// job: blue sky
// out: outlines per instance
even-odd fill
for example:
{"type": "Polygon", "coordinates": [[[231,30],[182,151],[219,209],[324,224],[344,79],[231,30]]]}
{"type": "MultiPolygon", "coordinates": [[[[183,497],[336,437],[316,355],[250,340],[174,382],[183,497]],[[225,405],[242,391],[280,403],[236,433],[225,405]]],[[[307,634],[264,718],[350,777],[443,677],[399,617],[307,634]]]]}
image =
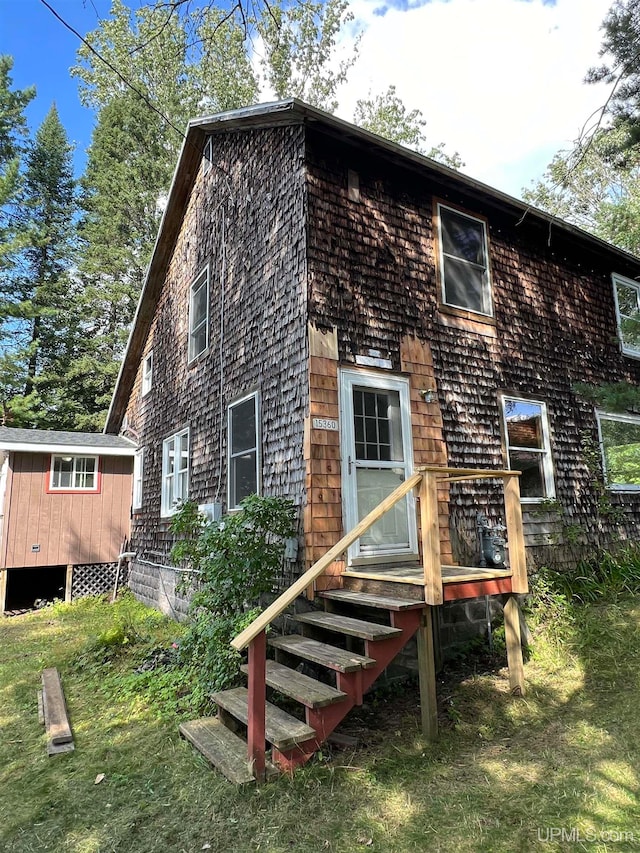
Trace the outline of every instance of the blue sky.
{"type": "MultiPolygon", "coordinates": [[[[89,144],[93,125],[93,112],[81,107],[77,94],[77,83],[68,73],[74,62],[79,40],[61,24],[39,0],[0,0],[0,52],[14,57],[13,88],[23,88],[36,85],[36,97],[27,110],[27,119],[33,131],[37,129],[55,100],[63,124],[70,138],[77,145],[76,168],[80,172],[84,163],[84,152],[89,144]]],[[[108,0],[51,0],[51,5],[83,35],[97,26],[97,11],[104,15],[110,6],[108,0]]]]}
{"type": "MultiPolygon", "coordinates": [[[[597,63],[601,36],[599,28],[613,0],[381,0],[349,0],[357,24],[345,37],[342,47],[347,56],[352,52],[354,30],[362,32],[358,60],[340,97],[339,116],[350,120],[356,99],[378,94],[393,84],[409,109],[419,108],[427,121],[427,143],[433,145],[443,142],[450,153],[458,150],[465,164],[464,172],[512,195],[519,195],[522,188],[540,176],[556,151],[570,146],[590,114],[606,101],[606,91],[582,83],[589,65],[597,63]]],[[[0,0],[0,51],[14,56],[14,86],[37,85],[37,96],[27,113],[31,129],[36,130],[54,100],[70,139],[76,143],[76,171],[81,172],[93,124],[93,114],[79,105],[76,82],[69,74],[79,42],[39,0],[0,0]]],[[[83,35],[97,26],[99,15],[107,15],[111,0],[48,0],[53,7],[83,35]]]]}

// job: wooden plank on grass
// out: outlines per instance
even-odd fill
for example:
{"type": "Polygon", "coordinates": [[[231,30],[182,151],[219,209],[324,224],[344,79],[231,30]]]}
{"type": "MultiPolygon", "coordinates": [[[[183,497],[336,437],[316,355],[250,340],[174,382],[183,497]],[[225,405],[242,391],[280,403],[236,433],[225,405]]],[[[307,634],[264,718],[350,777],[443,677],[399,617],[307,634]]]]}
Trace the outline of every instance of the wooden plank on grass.
{"type": "Polygon", "coordinates": [[[42,687],[45,722],[51,745],[58,745],[72,742],[73,738],[68,718],[66,705],[58,671],[54,668],[47,668],[42,673],[42,687]]]}

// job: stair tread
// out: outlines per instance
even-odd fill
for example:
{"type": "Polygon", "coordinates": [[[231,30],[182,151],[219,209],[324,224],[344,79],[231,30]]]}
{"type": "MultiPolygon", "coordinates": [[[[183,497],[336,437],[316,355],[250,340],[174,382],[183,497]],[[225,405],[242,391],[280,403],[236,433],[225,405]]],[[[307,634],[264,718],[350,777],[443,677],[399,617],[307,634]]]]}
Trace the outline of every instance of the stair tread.
{"type": "Polygon", "coordinates": [[[320,592],[320,596],[324,598],[356,605],[365,606],[395,611],[422,608],[426,606],[424,601],[418,601],[407,599],[394,598],[389,596],[383,596],[340,589],[341,590],[328,590],[320,592]]]}
{"type": "MultiPolygon", "coordinates": [[[[347,694],[343,692],[272,660],[266,660],[266,681],[270,687],[310,708],[321,708],[341,701],[347,698],[347,694]]],[[[248,665],[242,665],[241,670],[248,674],[248,665]]]]}
{"type": "MultiPolygon", "coordinates": [[[[285,750],[316,736],[316,731],[304,722],[297,719],[271,703],[266,702],[265,735],[267,741],[280,750],[285,750]]],[[[248,690],[242,686],[210,695],[212,700],[218,705],[246,725],[248,724],[248,690]]]]}
{"type": "Polygon", "coordinates": [[[349,617],[334,613],[319,611],[313,611],[295,615],[295,620],[304,624],[309,624],[331,631],[372,641],[384,639],[401,634],[401,629],[349,617]]]}
{"type": "Polygon", "coordinates": [[[377,664],[374,659],[345,650],[295,634],[290,634],[269,639],[269,644],[274,647],[340,672],[350,672],[373,667],[377,664]]]}
{"type": "MultiPolygon", "coordinates": [[[[247,743],[229,729],[216,717],[206,717],[179,724],[179,732],[218,770],[230,781],[236,784],[244,784],[256,781],[250,769],[247,754],[247,743]]],[[[278,775],[278,770],[268,762],[267,775],[278,775]]]]}

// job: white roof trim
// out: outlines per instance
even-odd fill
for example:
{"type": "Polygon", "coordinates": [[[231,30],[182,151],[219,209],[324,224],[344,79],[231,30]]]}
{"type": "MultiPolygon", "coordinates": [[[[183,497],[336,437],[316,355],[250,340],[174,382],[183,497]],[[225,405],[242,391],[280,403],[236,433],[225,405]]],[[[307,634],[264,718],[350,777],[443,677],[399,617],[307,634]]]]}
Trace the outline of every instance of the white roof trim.
{"type": "Polygon", "coordinates": [[[133,444],[130,448],[124,447],[112,447],[85,445],[57,444],[53,443],[49,444],[18,442],[7,442],[0,443],[0,449],[15,452],[24,452],[43,453],[60,455],[115,456],[134,457],[137,448],[133,444]]]}

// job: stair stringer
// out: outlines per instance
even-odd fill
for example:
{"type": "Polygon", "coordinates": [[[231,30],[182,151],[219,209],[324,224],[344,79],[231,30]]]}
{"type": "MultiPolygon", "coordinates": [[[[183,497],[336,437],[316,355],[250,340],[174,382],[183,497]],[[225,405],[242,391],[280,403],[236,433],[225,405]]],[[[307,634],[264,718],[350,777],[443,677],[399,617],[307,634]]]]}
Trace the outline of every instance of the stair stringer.
{"type": "Polygon", "coordinates": [[[303,766],[322,745],[354,706],[362,704],[364,694],[393,660],[403,649],[419,628],[423,613],[422,609],[416,608],[404,611],[390,611],[391,625],[402,630],[402,634],[384,639],[372,641],[365,640],[365,654],[376,660],[376,666],[369,669],[346,673],[336,673],[336,687],[348,695],[342,702],[318,709],[305,708],[307,724],[316,730],[316,737],[298,744],[287,750],[272,749],[271,761],[284,772],[291,774],[298,767],[303,766]]]}

